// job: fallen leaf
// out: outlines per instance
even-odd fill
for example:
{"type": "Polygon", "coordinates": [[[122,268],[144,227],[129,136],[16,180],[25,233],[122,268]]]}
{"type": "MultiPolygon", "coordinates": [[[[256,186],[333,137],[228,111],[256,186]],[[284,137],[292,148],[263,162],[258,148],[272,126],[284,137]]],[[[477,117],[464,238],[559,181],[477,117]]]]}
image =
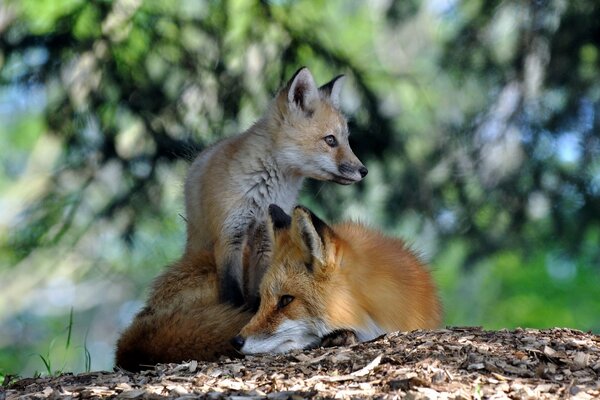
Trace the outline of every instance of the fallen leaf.
{"type": "Polygon", "coordinates": [[[544,351],[544,354],[550,357],[554,357],[555,356],[557,352],[555,350],[548,346],[544,346],[543,353],[544,351]]]}
{"type": "Polygon", "coordinates": [[[379,355],[365,367],[350,374],[353,376],[355,376],[359,377],[364,376],[368,374],[380,364],[382,356],[380,355],[379,355]]]}
{"type": "Polygon", "coordinates": [[[580,369],[587,367],[590,363],[590,355],[583,352],[576,352],[573,359],[575,366],[580,369]]]}
{"type": "Polygon", "coordinates": [[[146,393],[144,390],[140,389],[134,389],[132,390],[128,390],[121,393],[117,396],[117,398],[126,399],[135,399],[141,397],[146,393]]]}

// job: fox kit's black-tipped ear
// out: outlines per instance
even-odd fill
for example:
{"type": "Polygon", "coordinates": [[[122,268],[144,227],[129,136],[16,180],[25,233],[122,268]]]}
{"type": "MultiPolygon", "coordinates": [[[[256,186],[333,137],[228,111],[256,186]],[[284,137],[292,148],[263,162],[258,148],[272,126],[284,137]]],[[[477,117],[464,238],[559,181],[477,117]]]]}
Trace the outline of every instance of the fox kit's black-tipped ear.
{"type": "Polygon", "coordinates": [[[270,218],[272,226],[274,230],[285,229],[289,228],[291,225],[291,215],[286,214],[284,210],[275,204],[270,204],[268,208],[270,218]]]}
{"type": "Polygon", "coordinates": [[[329,82],[325,84],[319,88],[319,92],[323,95],[328,98],[332,105],[338,110],[340,106],[340,94],[343,84],[345,80],[345,75],[338,75],[329,82]]]}
{"type": "Polygon", "coordinates": [[[313,101],[318,98],[319,94],[313,77],[310,71],[305,67],[301,67],[294,75],[288,84],[288,94],[287,92],[288,101],[291,106],[297,107],[305,111],[308,111],[308,105],[313,101]]]}
{"type": "Polygon", "coordinates": [[[322,265],[326,265],[326,244],[330,236],[333,232],[326,223],[321,220],[307,208],[302,206],[296,206],[293,213],[292,222],[292,228],[294,236],[300,239],[313,260],[322,265]]]}

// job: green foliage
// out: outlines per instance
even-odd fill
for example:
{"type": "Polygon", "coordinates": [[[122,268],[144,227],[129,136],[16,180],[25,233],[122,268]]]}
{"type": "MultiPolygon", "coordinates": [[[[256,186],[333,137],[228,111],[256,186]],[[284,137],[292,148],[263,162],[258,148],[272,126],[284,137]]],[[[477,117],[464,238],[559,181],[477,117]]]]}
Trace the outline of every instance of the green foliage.
{"type": "Polygon", "coordinates": [[[51,374],[57,369],[86,370],[111,367],[113,341],[136,309],[153,277],[180,255],[185,238],[181,186],[189,160],[208,144],[247,128],[268,106],[273,93],[302,64],[310,67],[319,83],[344,72],[349,78],[343,93],[343,109],[349,114],[352,146],[371,171],[364,182],[346,188],[323,182],[308,182],[300,200],[327,219],[358,218],[405,238],[430,257],[445,303],[446,323],[483,325],[487,328],[560,325],[600,331],[598,302],[600,243],[600,60],[597,39],[600,6],[594,2],[445,1],[361,2],[333,1],[139,1],[21,0],[0,4],[0,63],[0,179],[2,213],[0,217],[0,363],[4,371],[31,374],[40,368],[51,374]]]}
{"type": "Polygon", "coordinates": [[[10,385],[14,382],[20,378],[16,375],[8,374],[3,371],[5,370],[0,369],[0,387],[6,387],[10,385]]]}
{"type": "Polygon", "coordinates": [[[42,34],[54,31],[60,24],[60,20],[66,16],[73,15],[85,0],[57,0],[49,1],[23,0],[19,2],[19,6],[24,22],[28,24],[28,29],[33,33],[38,34],[42,34]]]}
{"type": "Polygon", "coordinates": [[[445,262],[438,262],[435,274],[441,286],[445,305],[446,321],[471,325],[480,325],[490,329],[525,327],[545,328],[567,326],[576,326],[595,331],[600,331],[600,303],[588,300],[600,297],[600,274],[582,259],[572,259],[566,254],[557,253],[555,249],[542,246],[531,254],[523,255],[513,251],[504,251],[470,271],[460,271],[460,266],[464,259],[464,249],[458,244],[449,247],[448,252],[437,258],[445,262]]]}

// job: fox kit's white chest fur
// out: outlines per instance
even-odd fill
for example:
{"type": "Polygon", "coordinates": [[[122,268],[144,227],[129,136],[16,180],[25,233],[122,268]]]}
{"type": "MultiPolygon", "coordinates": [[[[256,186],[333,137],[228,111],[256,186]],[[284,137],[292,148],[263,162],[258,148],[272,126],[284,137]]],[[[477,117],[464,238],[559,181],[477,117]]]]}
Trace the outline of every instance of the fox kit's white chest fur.
{"type": "Polygon", "coordinates": [[[275,169],[265,171],[258,176],[254,176],[251,180],[255,183],[250,185],[244,195],[253,205],[257,208],[256,213],[264,218],[266,210],[269,204],[278,204],[285,210],[291,210],[295,204],[303,181],[301,178],[291,179],[286,179],[275,169]]]}
{"type": "Polygon", "coordinates": [[[266,218],[266,211],[269,204],[278,204],[282,208],[289,211],[295,204],[304,179],[300,176],[281,169],[276,160],[269,153],[256,158],[253,162],[252,169],[248,170],[237,178],[240,184],[238,188],[240,196],[251,210],[252,214],[266,218]]]}
{"type": "MultiPolygon", "coordinates": [[[[295,204],[304,179],[303,176],[283,167],[277,160],[272,141],[268,135],[262,133],[259,126],[241,136],[225,140],[208,149],[194,162],[193,174],[189,176],[186,185],[193,186],[185,189],[190,193],[186,197],[188,211],[192,216],[192,222],[202,218],[194,216],[199,208],[216,210],[222,223],[229,224],[241,223],[249,218],[265,220],[268,204],[277,204],[286,211],[290,211],[295,204]],[[204,179],[212,179],[213,185],[196,185],[204,179]],[[222,157],[222,153],[228,153],[227,159],[222,157]]],[[[200,241],[205,247],[208,241],[200,241]]],[[[206,215],[203,220],[208,221],[206,215]]]]}

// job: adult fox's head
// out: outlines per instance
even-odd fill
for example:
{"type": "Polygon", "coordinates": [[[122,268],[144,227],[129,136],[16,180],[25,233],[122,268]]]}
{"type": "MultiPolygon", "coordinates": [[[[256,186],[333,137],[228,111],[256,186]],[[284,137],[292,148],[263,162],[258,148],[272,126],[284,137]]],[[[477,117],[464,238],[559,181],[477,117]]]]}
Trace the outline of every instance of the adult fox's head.
{"type": "Polygon", "coordinates": [[[271,235],[274,245],[274,249],[271,266],[263,277],[260,288],[260,307],[252,319],[231,342],[241,352],[248,354],[271,352],[282,352],[310,347],[319,344],[322,337],[333,331],[327,320],[327,300],[335,286],[331,279],[333,270],[336,266],[336,246],[333,231],[306,208],[298,206],[294,209],[292,218],[276,205],[270,205],[269,210],[271,225],[271,235]]]}
{"type": "Polygon", "coordinates": [[[342,184],[350,184],[359,181],[366,176],[368,171],[352,151],[348,140],[349,134],[347,122],[340,110],[340,92],[345,76],[340,75],[321,87],[317,87],[310,71],[304,67],[299,69],[285,87],[278,93],[270,122],[275,124],[275,145],[277,149],[278,162],[284,167],[296,172],[301,175],[320,180],[332,181],[342,184]]]}

